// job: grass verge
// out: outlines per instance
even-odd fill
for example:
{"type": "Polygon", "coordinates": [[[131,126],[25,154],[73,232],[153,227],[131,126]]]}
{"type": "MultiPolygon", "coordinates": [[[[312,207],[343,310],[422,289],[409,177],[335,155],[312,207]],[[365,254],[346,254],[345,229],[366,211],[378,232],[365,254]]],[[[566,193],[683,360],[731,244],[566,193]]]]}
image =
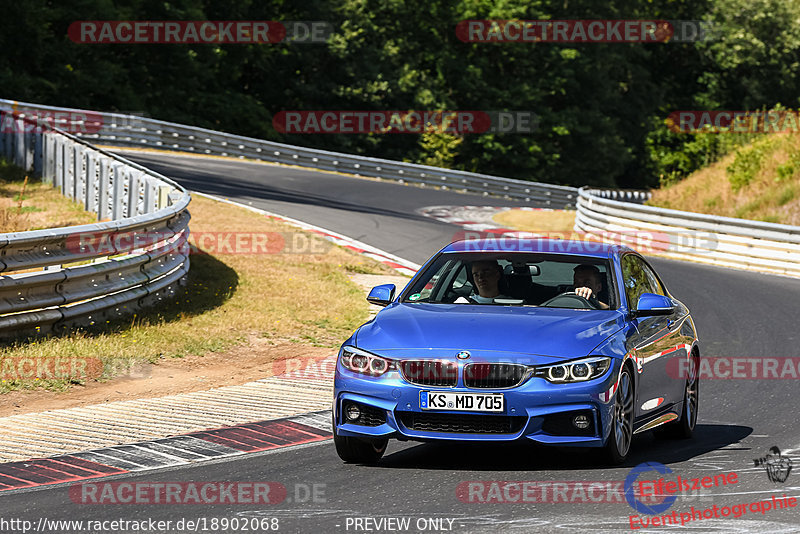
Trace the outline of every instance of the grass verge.
{"type": "Polygon", "coordinates": [[[91,223],[96,222],[96,215],[84,210],[82,205],[63,196],[58,190],[36,178],[27,175],[23,169],[0,159],[0,233],[18,232],[91,223]]]}
{"type": "Polygon", "coordinates": [[[540,232],[557,232],[561,233],[573,231],[575,220],[575,211],[567,210],[532,210],[513,209],[501,212],[493,216],[493,220],[504,227],[521,231],[540,232]]]}

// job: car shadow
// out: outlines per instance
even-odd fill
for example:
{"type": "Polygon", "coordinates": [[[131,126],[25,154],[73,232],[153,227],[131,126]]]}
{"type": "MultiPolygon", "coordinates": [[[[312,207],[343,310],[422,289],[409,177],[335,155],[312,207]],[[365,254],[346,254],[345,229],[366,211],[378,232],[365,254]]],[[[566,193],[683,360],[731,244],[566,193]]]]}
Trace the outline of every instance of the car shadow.
{"type": "Polygon", "coordinates": [[[562,447],[549,447],[526,441],[505,443],[453,442],[435,442],[423,443],[392,453],[390,443],[389,452],[377,465],[382,468],[481,471],[552,471],[599,470],[632,467],[644,462],[657,462],[667,465],[686,461],[741,441],[754,431],[751,427],[736,425],[698,424],[693,438],[687,440],[657,439],[651,431],[635,436],[630,453],[625,463],[618,466],[608,465],[603,459],[601,449],[562,447]]]}
{"type": "MultiPolygon", "coordinates": [[[[92,337],[104,336],[128,331],[135,324],[157,324],[183,321],[207,312],[223,305],[237,292],[239,284],[239,276],[236,270],[214,255],[200,250],[192,253],[191,266],[188,272],[185,285],[177,285],[171,298],[140,308],[131,305],[128,312],[104,321],[100,320],[90,326],[65,325],[45,334],[49,338],[67,338],[79,332],[81,336],[92,337]]],[[[41,335],[27,331],[21,331],[14,337],[10,336],[0,340],[0,348],[11,347],[20,344],[43,339],[41,335]]],[[[111,315],[112,308],[106,311],[111,315]]]]}

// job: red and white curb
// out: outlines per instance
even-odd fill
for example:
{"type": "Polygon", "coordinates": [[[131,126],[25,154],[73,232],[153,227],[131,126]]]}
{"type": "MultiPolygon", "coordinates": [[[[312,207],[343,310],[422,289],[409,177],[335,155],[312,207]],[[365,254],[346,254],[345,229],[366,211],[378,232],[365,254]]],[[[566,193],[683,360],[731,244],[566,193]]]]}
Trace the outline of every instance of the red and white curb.
{"type": "Polygon", "coordinates": [[[507,228],[496,222],[493,218],[498,214],[510,210],[535,211],[557,211],[549,208],[518,207],[474,206],[439,205],[441,206],[430,206],[418,209],[416,213],[445,223],[457,225],[466,230],[511,236],[527,237],[535,234],[507,228]]]}
{"type": "Polygon", "coordinates": [[[505,207],[483,206],[464,206],[442,205],[440,206],[430,206],[418,209],[417,212],[422,215],[445,223],[457,225],[469,230],[482,231],[502,229],[512,231],[503,227],[494,221],[493,218],[496,214],[511,210],[513,208],[505,207]]]}
{"type": "Polygon", "coordinates": [[[207,429],[296,416],[329,408],[333,395],[333,375],[337,354],[332,354],[324,359],[316,360],[298,358],[274,362],[273,369],[280,365],[282,374],[239,385],[161,397],[110,402],[102,404],[10,416],[0,418],[0,462],[26,460],[32,457],[48,457],[195,432],[207,429]]]}
{"type": "Polygon", "coordinates": [[[326,440],[333,436],[329,408],[333,393],[332,384],[337,358],[335,354],[318,360],[286,360],[281,362],[283,374],[248,384],[174,396],[15,416],[13,421],[3,418],[6,425],[0,438],[0,448],[7,447],[8,440],[16,439],[28,452],[37,445],[51,452],[37,458],[0,464],[0,492],[180,465],[326,440]],[[253,423],[266,413],[273,414],[271,418],[253,423]],[[286,417],[274,416],[280,412],[297,414],[286,417]],[[11,428],[16,428],[11,436],[6,432],[11,428]],[[165,425],[175,429],[168,433],[165,425]]]}
{"type": "Polygon", "coordinates": [[[135,443],[40,459],[0,464],[0,492],[85,480],[191,464],[211,460],[327,440],[332,437],[330,411],[322,411],[291,418],[259,422],[208,430],[146,442],[135,443]]]}
{"type": "Polygon", "coordinates": [[[301,221],[241,203],[213,195],[197,192],[191,192],[192,195],[196,195],[250,210],[273,219],[321,236],[326,239],[336,244],[376,260],[394,269],[404,275],[413,276],[421,266],[382,250],[344,235],[301,221]]]}

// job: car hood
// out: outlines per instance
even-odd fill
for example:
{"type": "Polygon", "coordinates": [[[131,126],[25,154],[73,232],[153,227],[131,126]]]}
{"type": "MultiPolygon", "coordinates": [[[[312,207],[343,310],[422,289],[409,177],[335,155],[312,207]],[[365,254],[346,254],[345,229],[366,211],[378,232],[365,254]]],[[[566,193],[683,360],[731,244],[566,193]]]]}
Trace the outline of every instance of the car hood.
{"type": "Polygon", "coordinates": [[[457,352],[462,350],[526,354],[564,358],[582,357],[624,326],[623,313],[611,310],[580,310],[556,308],[435,304],[419,303],[410,304],[394,303],[380,312],[374,319],[361,327],[356,333],[356,343],[359,348],[402,358],[406,353],[421,356],[423,348],[438,354],[440,350],[457,352]]]}

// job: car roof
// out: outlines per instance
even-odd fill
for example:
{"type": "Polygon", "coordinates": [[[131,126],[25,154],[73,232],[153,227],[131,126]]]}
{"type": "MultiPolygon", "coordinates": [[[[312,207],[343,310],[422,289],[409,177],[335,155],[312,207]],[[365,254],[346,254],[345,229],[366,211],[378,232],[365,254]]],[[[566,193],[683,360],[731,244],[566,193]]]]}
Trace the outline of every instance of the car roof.
{"type": "Polygon", "coordinates": [[[624,252],[636,252],[626,246],[617,244],[608,244],[597,241],[556,239],[545,237],[512,237],[500,235],[496,236],[489,235],[478,238],[461,240],[451,243],[442,249],[441,253],[487,252],[491,253],[506,252],[527,252],[570,255],[601,258],[609,258],[624,252]]]}

